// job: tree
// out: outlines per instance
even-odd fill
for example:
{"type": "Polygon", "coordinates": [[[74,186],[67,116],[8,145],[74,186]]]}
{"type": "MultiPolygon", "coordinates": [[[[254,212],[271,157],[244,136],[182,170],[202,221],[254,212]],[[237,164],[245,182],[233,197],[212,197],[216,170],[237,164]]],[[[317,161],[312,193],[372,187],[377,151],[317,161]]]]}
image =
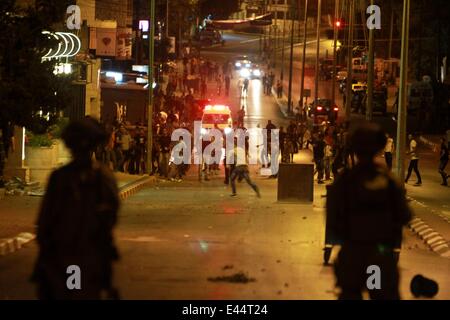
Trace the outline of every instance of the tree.
{"type": "Polygon", "coordinates": [[[34,6],[26,8],[19,8],[14,0],[1,0],[0,5],[0,62],[0,119],[2,123],[10,123],[21,126],[37,133],[43,133],[48,126],[52,124],[58,112],[64,108],[69,100],[70,86],[70,78],[58,76],[53,73],[57,60],[42,61],[42,57],[49,48],[54,47],[55,43],[42,33],[45,30],[52,31],[52,27],[57,23],[63,21],[66,9],[72,2],[68,0],[37,0],[34,6]],[[50,115],[50,118],[45,119],[42,115],[50,115]]]}

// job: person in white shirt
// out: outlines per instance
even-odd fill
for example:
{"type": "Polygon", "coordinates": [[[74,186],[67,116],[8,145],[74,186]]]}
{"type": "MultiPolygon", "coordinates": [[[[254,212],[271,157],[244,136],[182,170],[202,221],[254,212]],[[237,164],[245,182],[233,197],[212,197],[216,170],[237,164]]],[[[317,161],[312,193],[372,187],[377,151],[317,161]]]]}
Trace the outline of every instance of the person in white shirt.
{"type": "MultiPolygon", "coordinates": [[[[231,196],[233,197],[237,195],[236,190],[236,185],[235,181],[238,177],[241,181],[241,179],[245,179],[248,185],[254,190],[258,197],[260,197],[259,189],[255,183],[250,180],[249,171],[247,161],[247,156],[245,150],[242,148],[234,146],[234,149],[227,151],[227,159],[234,159],[234,163],[235,165],[230,178],[231,182],[232,192],[231,196]]],[[[226,165],[231,166],[231,163],[226,165]]]]}
{"type": "Polygon", "coordinates": [[[384,155],[387,167],[388,167],[389,171],[393,170],[392,169],[393,156],[394,148],[394,142],[393,138],[390,137],[389,134],[386,134],[387,142],[384,151],[384,155]]]}
{"type": "Polygon", "coordinates": [[[333,149],[332,145],[327,143],[324,150],[324,161],[325,179],[326,181],[331,180],[331,166],[333,162],[333,149]]]}
{"type": "Polygon", "coordinates": [[[182,169],[184,164],[183,160],[183,156],[182,152],[179,151],[182,150],[186,150],[186,144],[184,141],[182,136],[180,136],[179,141],[176,146],[176,149],[174,145],[171,151],[171,156],[169,160],[169,180],[171,181],[182,182],[182,176],[183,174],[182,169]]]}
{"type": "Polygon", "coordinates": [[[405,183],[407,183],[410,177],[413,170],[414,170],[418,180],[414,186],[420,186],[422,185],[422,181],[420,173],[418,168],[418,164],[419,158],[417,154],[417,143],[413,136],[414,135],[409,134],[408,138],[409,140],[409,150],[408,154],[410,155],[410,159],[407,176],[405,180],[405,183]]]}
{"type": "Polygon", "coordinates": [[[127,166],[130,159],[130,146],[132,138],[128,131],[123,127],[121,127],[120,132],[120,145],[123,156],[123,160],[120,169],[122,172],[126,172],[127,166]]]}

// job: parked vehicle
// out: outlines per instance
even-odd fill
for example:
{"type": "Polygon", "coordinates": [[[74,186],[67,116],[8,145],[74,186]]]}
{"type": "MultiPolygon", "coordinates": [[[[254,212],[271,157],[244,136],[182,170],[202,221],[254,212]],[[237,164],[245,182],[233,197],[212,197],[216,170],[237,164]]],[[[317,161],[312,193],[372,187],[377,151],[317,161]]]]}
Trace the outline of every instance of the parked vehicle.
{"type": "Polygon", "coordinates": [[[353,93],[360,92],[366,92],[367,88],[367,84],[366,83],[358,82],[353,84],[352,85],[352,91],[353,93]]]}
{"type": "Polygon", "coordinates": [[[207,28],[199,30],[193,39],[199,42],[201,46],[208,46],[221,43],[224,44],[224,42],[223,38],[221,34],[218,30],[211,28],[207,28]]]}
{"type": "Polygon", "coordinates": [[[347,74],[347,71],[338,71],[336,76],[336,80],[338,81],[342,81],[346,80],[348,72],[347,74]]]}
{"type": "Polygon", "coordinates": [[[331,99],[320,98],[308,105],[308,110],[307,112],[309,117],[313,117],[315,123],[320,123],[323,121],[330,121],[328,122],[333,123],[337,120],[338,116],[339,109],[337,105],[332,103],[331,99]]]}

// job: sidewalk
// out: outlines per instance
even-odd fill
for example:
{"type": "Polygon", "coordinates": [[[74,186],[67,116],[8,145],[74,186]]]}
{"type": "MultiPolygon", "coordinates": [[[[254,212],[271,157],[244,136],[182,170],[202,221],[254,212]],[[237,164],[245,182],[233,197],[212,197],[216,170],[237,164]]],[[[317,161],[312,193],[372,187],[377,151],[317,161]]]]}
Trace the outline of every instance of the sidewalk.
{"type": "MultiPolygon", "coordinates": [[[[0,216],[0,256],[13,252],[19,249],[28,242],[34,239],[35,227],[35,222],[42,198],[38,196],[29,196],[25,195],[19,196],[16,195],[12,196],[6,196],[0,199],[0,212],[3,212],[0,216]]],[[[123,200],[132,195],[145,185],[156,181],[156,178],[145,175],[131,175],[123,173],[115,173],[115,175],[121,199],[123,200]]]]}

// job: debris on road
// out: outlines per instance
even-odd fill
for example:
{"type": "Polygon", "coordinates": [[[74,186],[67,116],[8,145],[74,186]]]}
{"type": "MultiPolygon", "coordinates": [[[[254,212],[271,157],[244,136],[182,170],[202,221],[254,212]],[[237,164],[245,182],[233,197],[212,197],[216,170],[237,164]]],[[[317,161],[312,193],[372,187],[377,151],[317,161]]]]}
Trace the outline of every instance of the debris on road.
{"type": "Polygon", "coordinates": [[[32,196],[36,196],[43,197],[45,195],[45,191],[43,189],[39,189],[41,190],[29,191],[28,190],[27,195],[32,196]]]}
{"type": "Polygon", "coordinates": [[[226,265],[221,269],[224,270],[232,269],[235,267],[232,265],[226,265]]]}
{"type": "Polygon", "coordinates": [[[228,276],[221,276],[213,278],[208,278],[208,281],[215,282],[222,282],[239,283],[244,283],[253,282],[257,281],[253,278],[249,278],[245,273],[241,272],[228,276]]]}
{"type": "Polygon", "coordinates": [[[6,191],[5,194],[11,196],[15,195],[18,196],[28,195],[37,196],[43,196],[45,192],[44,189],[39,187],[40,182],[26,182],[18,177],[15,177],[5,183],[5,187],[6,191]]]}

